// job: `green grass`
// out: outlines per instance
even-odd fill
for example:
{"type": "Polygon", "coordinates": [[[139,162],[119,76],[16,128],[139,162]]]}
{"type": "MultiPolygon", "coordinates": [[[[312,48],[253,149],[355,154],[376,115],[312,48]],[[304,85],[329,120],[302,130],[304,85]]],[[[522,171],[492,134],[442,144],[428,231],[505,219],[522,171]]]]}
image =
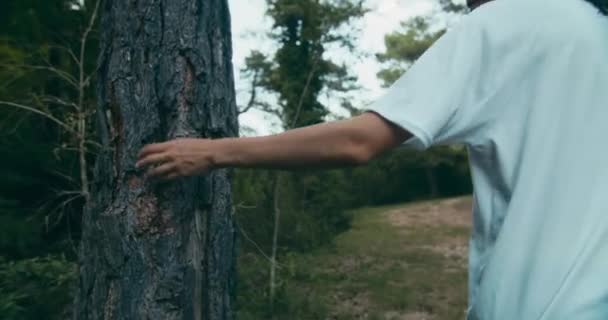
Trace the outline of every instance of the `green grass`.
{"type": "Polygon", "coordinates": [[[294,305],[289,319],[399,319],[398,315],[408,314],[417,312],[429,315],[434,319],[463,319],[466,306],[466,264],[429,248],[455,238],[465,239],[469,231],[463,226],[415,224],[404,226],[393,226],[383,214],[387,211],[404,207],[403,205],[355,209],[352,229],[338,236],[333,246],[320,248],[310,254],[289,256],[287,263],[292,267],[282,271],[281,277],[285,280],[284,289],[289,296],[299,296],[297,304],[308,305],[301,308],[294,305]],[[318,314],[310,314],[308,310],[313,307],[318,314]]]}

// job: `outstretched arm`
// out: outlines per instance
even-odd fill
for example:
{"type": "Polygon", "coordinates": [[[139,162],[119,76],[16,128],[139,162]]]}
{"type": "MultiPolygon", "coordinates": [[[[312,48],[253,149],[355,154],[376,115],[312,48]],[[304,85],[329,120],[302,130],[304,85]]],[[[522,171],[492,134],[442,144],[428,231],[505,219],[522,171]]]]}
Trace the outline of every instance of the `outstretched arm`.
{"type": "Polygon", "coordinates": [[[293,169],[319,167],[326,168],[364,164],[379,154],[396,147],[411,136],[406,130],[392,124],[375,113],[367,112],[350,119],[320,124],[291,130],[271,136],[214,139],[177,139],[162,143],[147,145],[141,151],[136,166],[140,168],[150,166],[146,175],[163,180],[206,173],[211,169],[229,167],[245,167],[279,169],[293,169]]]}

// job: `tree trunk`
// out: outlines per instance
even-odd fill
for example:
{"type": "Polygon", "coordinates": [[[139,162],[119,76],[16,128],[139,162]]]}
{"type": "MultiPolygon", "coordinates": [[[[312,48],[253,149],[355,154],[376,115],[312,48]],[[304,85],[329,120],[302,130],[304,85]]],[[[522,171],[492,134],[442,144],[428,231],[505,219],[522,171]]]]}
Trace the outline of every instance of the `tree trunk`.
{"type": "Polygon", "coordinates": [[[74,313],[74,319],[233,319],[236,251],[236,230],[233,220],[228,170],[218,170],[206,176],[182,179],[164,184],[154,184],[143,178],[143,173],[134,168],[138,151],[145,144],[181,137],[197,137],[214,138],[237,135],[238,129],[231,58],[232,54],[229,11],[226,0],[105,0],[102,6],[100,67],[98,82],[98,107],[99,131],[103,145],[108,147],[97,159],[91,193],[91,201],[85,210],[80,258],[80,278],[74,313]]]}

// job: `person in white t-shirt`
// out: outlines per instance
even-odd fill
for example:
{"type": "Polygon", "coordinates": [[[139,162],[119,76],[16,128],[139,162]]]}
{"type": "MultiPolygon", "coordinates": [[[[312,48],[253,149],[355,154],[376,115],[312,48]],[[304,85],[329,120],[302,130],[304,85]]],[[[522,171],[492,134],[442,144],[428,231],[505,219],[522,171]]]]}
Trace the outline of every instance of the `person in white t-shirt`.
{"type": "Polygon", "coordinates": [[[482,0],[468,2],[475,9],[444,35],[380,98],[359,115],[350,119],[296,129],[272,136],[208,140],[202,139],[181,139],[145,146],[140,153],[136,167],[148,167],[147,175],[156,179],[168,180],[205,173],[212,169],[230,167],[255,167],[293,169],[303,167],[334,167],[364,164],[381,153],[400,146],[409,146],[422,150],[441,144],[465,144],[468,150],[474,188],[473,226],[469,249],[469,306],[466,319],[483,320],[608,320],[608,100],[608,18],[604,14],[608,6],[605,0],[482,0]]]}

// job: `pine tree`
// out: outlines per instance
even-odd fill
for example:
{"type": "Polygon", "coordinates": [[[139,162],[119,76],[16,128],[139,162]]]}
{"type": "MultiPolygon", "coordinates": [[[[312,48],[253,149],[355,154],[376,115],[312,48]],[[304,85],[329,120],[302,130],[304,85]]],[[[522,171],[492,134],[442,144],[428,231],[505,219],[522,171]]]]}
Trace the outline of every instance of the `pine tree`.
{"type": "Polygon", "coordinates": [[[153,184],[142,177],[143,173],[134,169],[137,153],[144,144],[182,137],[220,138],[237,135],[236,109],[231,58],[231,36],[228,6],[226,0],[172,0],[116,1],[106,0],[102,7],[100,65],[98,83],[99,131],[104,150],[97,159],[91,193],[91,201],[84,213],[78,293],[74,315],[78,319],[233,319],[236,231],[233,224],[229,171],[219,170],[205,176],[188,178],[166,184],[153,184]]]}

